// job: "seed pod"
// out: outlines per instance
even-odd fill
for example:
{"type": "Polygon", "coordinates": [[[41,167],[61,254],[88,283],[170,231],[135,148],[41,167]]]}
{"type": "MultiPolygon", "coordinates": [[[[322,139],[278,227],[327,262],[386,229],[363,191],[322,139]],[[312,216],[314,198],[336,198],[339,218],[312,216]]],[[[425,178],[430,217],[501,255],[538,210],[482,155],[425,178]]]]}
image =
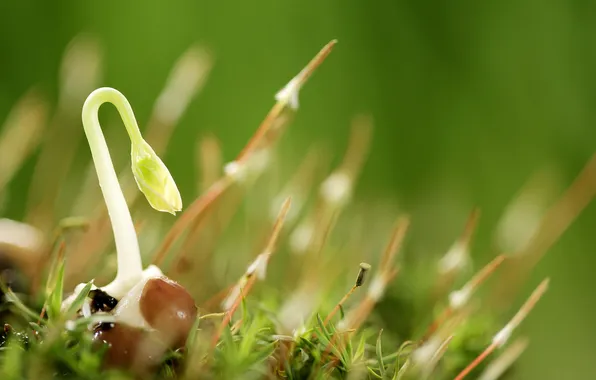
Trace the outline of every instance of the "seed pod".
{"type": "Polygon", "coordinates": [[[360,269],[355,283],[355,287],[359,287],[363,285],[364,282],[366,277],[366,273],[371,269],[371,265],[367,263],[360,263],[360,266],[359,264],[360,269]]]}
{"type": "Polygon", "coordinates": [[[166,277],[159,277],[148,280],[144,287],[139,303],[141,313],[148,325],[162,334],[165,338],[171,342],[173,348],[177,348],[183,346],[190,331],[197,317],[197,308],[193,299],[184,287],[166,277]]]}
{"type": "Polygon", "coordinates": [[[110,324],[100,324],[95,330],[94,335],[94,339],[97,343],[101,343],[107,345],[107,349],[103,358],[103,366],[106,368],[113,368],[129,370],[138,375],[148,375],[158,365],[163,354],[167,348],[156,336],[154,332],[140,328],[118,323],[112,323],[110,324]]]}
{"type": "Polygon", "coordinates": [[[113,311],[117,323],[100,325],[95,331],[94,340],[108,344],[107,352],[104,358],[104,366],[108,368],[116,368],[132,370],[135,374],[143,375],[152,371],[159,362],[167,349],[177,349],[183,347],[197,316],[198,311],[193,299],[184,287],[164,276],[146,278],[133,287],[117,304],[113,311]]]}

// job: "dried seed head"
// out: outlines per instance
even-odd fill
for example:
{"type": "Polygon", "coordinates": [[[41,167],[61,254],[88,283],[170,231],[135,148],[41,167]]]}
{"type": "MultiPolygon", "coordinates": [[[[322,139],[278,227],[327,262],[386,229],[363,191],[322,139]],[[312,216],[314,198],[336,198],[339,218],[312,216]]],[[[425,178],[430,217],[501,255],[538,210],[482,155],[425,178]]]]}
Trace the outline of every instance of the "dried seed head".
{"type": "Polygon", "coordinates": [[[330,52],[333,47],[337,42],[337,40],[332,40],[325,46],[321,50],[298,75],[291,80],[275,95],[275,99],[284,106],[288,106],[295,110],[298,109],[299,103],[299,92],[302,86],[313,72],[315,68],[319,66],[330,52]]]}
{"type": "Polygon", "coordinates": [[[438,267],[439,273],[444,274],[450,273],[454,271],[461,270],[467,266],[470,261],[469,252],[467,246],[458,241],[459,242],[454,243],[447,253],[442,257],[438,263],[438,267]]]}
{"type": "Polygon", "coordinates": [[[381,275],[375,275],[368,289],[367,295],[373,300],[377,302],[383,297],[387,284],[385,278],[381,275]]]}
{"type": "Polygon", "coordinates": [[[224,173],[230,178],[241,183],[256,178],[266,169],[270,162],[270,153],[268,149],[260,149],[254,151],[244,160],[235,160],[228,163],[224,166],[224,173]]]}
{"type": "Polygon", "coordinates": [[[360,263],[360,268],[355,284],[356,287],[359,287],[363,285],[366,277],[366,273],[371,269],[371,265],[363,262],[364,263],[360,263]]]}
{"type": "Polygon", "coordinates": [[[310,246],[314,236],[315,232],[313,224],[309,220],[298,225],[294,230],[290,236],[289,243],[292,253],[296,254],[301,255],[307,252],[310,246]]]}
{"type": "Polygon", "coordinates": [[[461,308],[467,304],[470,298],[472,291],[468,288],[464,287],[464,288],[457,290],[451,292],[448,297],[449,301],[449,305],[453,310],[457,310],[461,308]]]}
{"type": "Polygon", "coordinates": [[[349,174],[341,171],[338,171],[333,173],[321,184],[320,191],[321,196],[326,202],[335,207],[340,207],[349,201],[352,193],[353,180],[349,174]]]}

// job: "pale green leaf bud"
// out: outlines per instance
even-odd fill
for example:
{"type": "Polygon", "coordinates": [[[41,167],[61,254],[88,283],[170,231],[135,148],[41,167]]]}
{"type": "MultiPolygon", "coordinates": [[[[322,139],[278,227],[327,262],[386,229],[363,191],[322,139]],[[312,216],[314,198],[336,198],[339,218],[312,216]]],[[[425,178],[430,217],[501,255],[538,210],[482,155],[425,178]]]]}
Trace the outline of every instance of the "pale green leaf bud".
{"type": "Polygon", "coordinates": [[[150,205],[156,210],[174,214],[182,209],[182,200],[178,189],[169,171],[165,165],[150,146],[143,139],[139,142],[133,143],[131,153],[132,169],[135,180],[140,190],[145,196],[150,205]]]}

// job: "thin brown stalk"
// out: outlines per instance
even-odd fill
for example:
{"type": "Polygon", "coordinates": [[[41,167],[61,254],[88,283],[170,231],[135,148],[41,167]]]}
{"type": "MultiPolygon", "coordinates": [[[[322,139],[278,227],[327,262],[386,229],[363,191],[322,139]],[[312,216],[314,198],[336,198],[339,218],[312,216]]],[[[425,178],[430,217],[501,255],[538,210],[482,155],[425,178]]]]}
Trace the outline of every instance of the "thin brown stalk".
{"type": "Polygon", "coordinates": [[[76,151],[83,134],[83,129],[79,127],[80,123],[80,109],[85,97],[94,89],[101,78],[102,64],[102,52],[98,41],[87,35],[78,35],[69,44],[65,50],[60,69],[59,105],[49,124],[34,171],[29,191],[26,220],[45,231],[50,231],[56,221],[53,209],[56,204],[56,200],[64,190],[64,184],[76,157],[76,151]]]}
{"type": "Polygon", "coordinates": [[[256,280],[260,275],[264,275],[263,271],[275,249],[279,235],[283,227],[284,222],[291,205],[291,198],[287,198],[282,206],[277,219],[274,225],[269,239],[264,250],[257,258],[238,282],[237,286],[239,291],[231,307],[226,310],[226,315],[222,321],[217,331],[212,338],[212,348],[215,347],[223,331],[230,322],[235,312],[243,300],[252,288],[256,280]]]}
{"type": "Polygon", "coordinates": [[[547,212],[543,219],[537,232],[534,237],[530,242],[527,251],[533,258],[532,263],[537,262],[542,256],[561,236],[571,224],[593,199],[596,194],[596,155],[594,155],[572,184],[562,196],[547,212]]]}
{"type": "Polygon", "coordinates": [[[528,299],[514,316],[509,323],[515,329],[527,316],[546,291],[547,291],[550,280],[547,278],[541,282],[528,299]]]}
{"type": "Polygon", "coordinates": [[[467,221],[460,241],[467,246],[469,246],[472,239],[473,235],[477,228],[479,218],[480,218],[480,208],[474,208],[470,214],[467,221]]]}
{"type": "MultiPolygon", "coordinates": [[[[362,325],[382,296],[386,287],[393,279],[398,274],[399,270],[394,267],[394,258],[402,244],[409,224],[409,218],[405,217],[400,217],[397,221],[388,244],[383,254],[379,268],[373,277],[368,289],[367,293],[361,302],[357,305],[355,309],[351,310],[341,322],[337,329],[350,334],[355,333],[362,325]]],[[[323,352],[326,357],[329,353],[330,349],[340,334],[336,334],[323,352]]]]}
{"type": "Polygon", "coordinates": [[[405,237],[407,231],[409,226],[409,218],[406,216],[401,216],[396,222],[390,239],[383,253],[379,266],[379,270],[382,271],[387,270],[387,268],[393,267],[396,254],[400,249],[405,237]]]}
{"type": "Polygon", "coordinates": [[[500,251],[505,252],[517,253],[522,252],[526,249],[529,242],[538,229],[540,222],[551,203],[555,201],[559,196],[560,188],[560,180],[554,172],[550,169],[545,168],[534,174],[523,186],[518,192],[515,197],[506,207],[495,229],[493,238],[496,245],[500,251]]]}
{"type": "Polygon", "coordinates": [[[291,197],[288,197],[284,202],[281,207],[280,212],[277,219],[274,224],[270,239],[269,240],[265,249],[265,253],[266,252],[272,253],[274,249],[278,239],[288,212],[291,206],[291,197]]]}
{"type": "Polygon", "coordinates": [[[543,280],[509,322],[505,326],[502,330],[497,333],[488,347],[463,370],[458,375],[454,380],[462,380],[469,374],[482,362],[497,349],[501,347],[506,343],[514,329],[518,327],[521,323],[528,315],[546,291],[548,289],[549,279],[543,280]]]}
{"type": "Polygon", "coordinates": [[[324,321],[324,325],[326,326],[336,314],[344,304],[356,290],[358,287],[355,285],[351,287],[351,288],[342,298],[336,305],[328,315],[324,321]]]}
{"type": "MultiPolygon", "coordinates": [[[[349,330],[356,332],[362,325],[366,320],[372,311],[379,300],[369,294],[368,293],[354,311],[352,319],[347,317],[346,315],[346,319],[350,321],[350,325],[346,327],[349,330]]],[[[399,272],[400,271],[395,268],[386,274],[386,278],[382,279],[384,288],[396,277],[399,272]]]]}
{"type": "MultiPolygon", "coordinates": [[[[319,366],[331,353],[331,348],[337,343],[344,342],[344,334],[354,335],[370,314],[379,300],[369,294],[367,294],[357,307],[353,310],[351,315],[346,316],[344,320],[348,320],[348,325],[338,329],[338,333],[333,336],[323,352],[323,360],[320,361],[319,366]]],[[[385,287],[397,275],[398,271],[397,269],[393,269],[386,274],[387,278],[383,280],[385,287]]],[[[332,368],[339,364],[339,360],[335,359],[329,366],[332,368]]]]}
{"type": "MultiPolygon", "coordinates": [[[[258,149],[273,124],[287,107],[287,103],[282,101],[278,101],[269,112],[257,130],[236,158],[236,162],[244,162],[251,153],[258,149]]],[[[331,52],[338,40],[332,40],[320,50],[318,54],[309,62],[297,77],[298,83],[298,87],[301,87],[314,72],[323,62],[331,52]]]]}
{"type": "Polygon", "coordinates": [[[454,380],[462,380],[468,375],[482,362],[498,348],[498,344],[492,343],[477,357],[463,370],[458,374],[454,380]]]}
{"type": "Polygon", "coordinates": [[[440,293],[442,289],[448,289],[465,264],[467,264],[469,257],[470,244],[479,219],[480,213],[479,208],[474,208],[468,217],[463,231],[461,235],[442,258],[439,262],[439,270],[440,276],[438,280],[437,288],[440,289],[438,293],[440,293]]]}
{"type": "MultiPolygon", "coordinates": [[[[184,231],[196,221],[232,184],[235,180],[230,176],[224,176],[212,185],[205,194],[196,199],[177,220],[167,234],[154,256],[153,263],[159,266],[163,261],[166,254],[174,242],[181,236],[184,231]]],[[[257,130],[237,157],[235,161],[238,164],[244,164],[255,150],[259,147],[269,131],[279,118],[284,110],[287,106],[287,102],[283,101],[278,101],[269,112],[257,130]]],[[[321,64],[331,51],[337,41],[332,41],[324,47],[306,67],[302,71],[298,77],[301,84],[305,82],[307,78],[311,76],[314,70],[321,64]]],[[[192,234],[197,233],[196,228],[192,234]]]]}
{"type": "Polygon", "coordinates": [[[395,224],[391,237],[384,251],[377,271],[372,278],[366,295],[359,305],[347,315],[343,322],[347,324],[343,328],[356,330],[359,329],[383,294],[387,286],[398,273],[398,268],[395,267],[395,258],[403,243],[409,224],[409,218],[404,216],[399,218],[395,224]]]}
{"type": "Polygon", "coordinates": [[[219,327],[217,331],[213,336],[211,343],[212,348],[215,348],[226,326],[230,323],[233,316],[235,312],[240,305],[242,301],[252,288],[256,280],[255,272],[247,276],[245,285],[241,287],[238,295],[235,299],[233,304],[226,312],[226,314],[219,327]]]}
{"type": "Polygon", "coordinates": [[[229,189],[217,202],[218,208],[211,206],[206,210],[204,214],[199,216],[186,232],[178,249],[172,254],[171,265],[163,269],[174,275],[184,275],[203,277],[201,272],[196,272],[193,270],[208,270],[208,265],[204,265],[209,259],[215,250],[217,239],[220,235],[231,222],[238,208],[242,201],[242,189],[239,187],[229,189]]]}
{"type": "Polygon", "coordinates": [[[430,362],[426,368],[425,378],[429,378],[435,369],[438,363],[444,355],[449,347],[449,345],[454,337],[454,335],[450,335],[444,340],[436,351],[431,358],[430,362]]]}
{"type": "Polygon", "coordinates": [[[488,279],[505,260],[507,257],[504,255],[499,255],[490,262],[485,266],[475,275],[472,278],[464,287],[472,289],[476,289],[480,285],[488,279]]]}
{"type": "Polygon", "coordinates": [[[516,255],[511,260],[513,265],[508,265],[502,276],[505,286],[495,289],[492,295],[492,302],[500,306],[509,304],[522,284],[528,277],[532,269],[552,246],[556,243],[579,215],[593,199],[596,194],[596,153],[591,158],[569,187],[547,211],[544,215],[536,231],[524,250],[516,255]]]}
{"type": "Polygon", "coordinates": [[[0,152],[2,152],[2,158],[0,161],[0,191],[2,191],[6,185],[12,178],[24,161],[39,144],[45,124],[48,107],[45,101],[35,88],[27,92],[17,103],[10,112],[4,124],[0,129],[2,133],[0,135],[0,152]]]}
{"type": "Polygon", "coordinates": [[[304,159],[289,181],[285,185],[275,198],[272,204],[272,211],[276,212],[283,198],[284,199],[291,194],[293,198],[293,205],[291,214],[288,217],[288,222],[292,221],[300,212],[310,192],[317,173],[322,172],[322,167],[327,166],[321,148],[317,146],[309,149],[304,159]]]}
{"type": "MultiPolygon", "coordinates": [[[[264,142],[271,131],[281,128],[277,124],[284,124],[283,112],[288,106],[287,102],[283,100],[279,100],[273,107],[262,122],[255,133],[250,139],[245,147],[236,158],[235,163],[238,165],[246,164],[250,157],[260,148],[264,148],[265,145],[271,145],[273,141],[264,142]]],[[[298,76],[299,80],[300,87],[319,65],[320,65],[330,52],[335,43],[333,40],[320,51],[317,55],[302,71],[298,76]]],[[[191,247],[195,244],[200,229],[202,225],[199,221],[195,221],[190,228],[190,232],[184,244],[182,255],[191,247]]]]}
{"type": "Polygon", "coordinates": [[[324,321],[325,327],[330,321],[333,317],[340,309],[349,298],[355,291],[355,290],[363,285],[369,271],[370,271],[371,267],[368,263],[361,263],[359,267],[360,267],[359,272],[354,285],[352,287],[344,296],[338,303],[324,321]]]}
{"type": "MultiPolygon", "coordinates": [[[[499,255],[486,265],[471,278],[459,291],[467,294],[461,295],[467,298],[471,297],[478,287],[487,280],[506,259],[506,255],[499,255]]],[[[437,329],[443,323],[455,312],[454,306],[450,303],[438,317],[433,322],[429,327],[421,340],[426,341],[437,329]]]]}
{"type": "Polygon", "coordinates": [[[199,139],[195,149],[196,155],[196,167],[200,169],[198,178],[201,178],[199,185],[199,188],[201,192],[206,190],[222,175],[221,170],[223,164],[222,159],[222,155],[220,143],[216,137],[212,135],[207,135],[200,139],[199,139]]]}
{"type": "Polygon", "coordinates": [[[340,166],[340,170],[350,173],[355,179],[360,172],[364,163],[369,150],[372,136],[373,120],[371,116],[367,115],[357,115],[352,121],[351,136],[350,134],[349,143],[343,161],[340,166]]]}
{"type": "Polygon", "coordinates": [[[479,380],[498,380],[504,372],[511,367],[512,364],[518,359],[528,346],[528,339],[520,338],[513,343],[501,354],[487,366],[483,373],[480,375],[479,380]]]}
{"type": "Polygon", "coordinates": [[[235,286],[236,285],[230,285],[225,288],[221,290],[217,293],[201,304],[201,307],[206,310],[210,311],[214,310],[219,309],[222,302],[235,286]]]}
{"type": "Polygon", "coordinates": [[[226,176],[221,178],[211,186],[207,192],[202,195],[187,208],[176,221],[166,235],[156,252],[152,262],[159,267],[163,262],[167,253],[173,244],[182,234],[187,227],[205,213],[214,203],[230,186],[233,182],[232,178],[226,176]]]}

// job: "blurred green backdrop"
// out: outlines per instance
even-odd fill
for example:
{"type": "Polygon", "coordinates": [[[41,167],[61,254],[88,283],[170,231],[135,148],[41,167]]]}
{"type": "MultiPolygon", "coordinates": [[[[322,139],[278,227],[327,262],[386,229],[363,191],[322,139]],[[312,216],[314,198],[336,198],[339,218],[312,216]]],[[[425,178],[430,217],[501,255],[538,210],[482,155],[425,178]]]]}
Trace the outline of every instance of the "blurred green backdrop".
{"type": "MultiPolygon", "coordinates": [[[[60,60],[67,43],[81,31],[99,38],[105,54],[103,85],[118,88],[130,99],[142,126],[173,63],[191,43],[201,42],[213,52],[216,64],[202,93],[195,99],[176,131],[165,159],[186,199],[196,196],[193,162],[194,139],[198,134],[212,131],[220,138],[226,161],[234,157],[271,106],[274,94],[330,39],[337,38],[340,44],[301,94],[301,109],[283,144],[290,159],[300,156],[312,142],[323,141],[339,156],[346,144],[350,119],[358,112],[370,112],[376,119],[372,150],[356,195],[359,199],[392,199],[413,217],[413,228],[408,255],[427,250],[436,254],[445,250],[460,230],[466,213],[477,204],[483,212],[474,250],[479,257],[487,258],[495,225],[507,203],[535,170],[553,165],[567,186],[594,151],[596,116],[596,2],[560,0],[444,1],[263,1],[251,2],[189,1],[45,1],[0,1],[0,118],[4,118],[19,97],[36,84],[51,98],[56,98],[60,60]]],[[[530,349],[522,356],[517,377],[521,379],[596,379],[596,326],[596,301],[591,291],[596,285],[594,249],[596,218],[596,205],[588,208],[540,264],[529,284],[528,291],[544,276],[551,276],[551,291],[521,329],[531,337],[530,349]]],[[[21,218],[32,160],[14,181],[6,217],[21,218]]],[[[83,149],[80,156],[86,160],[89,154],[83,149]]]]}

